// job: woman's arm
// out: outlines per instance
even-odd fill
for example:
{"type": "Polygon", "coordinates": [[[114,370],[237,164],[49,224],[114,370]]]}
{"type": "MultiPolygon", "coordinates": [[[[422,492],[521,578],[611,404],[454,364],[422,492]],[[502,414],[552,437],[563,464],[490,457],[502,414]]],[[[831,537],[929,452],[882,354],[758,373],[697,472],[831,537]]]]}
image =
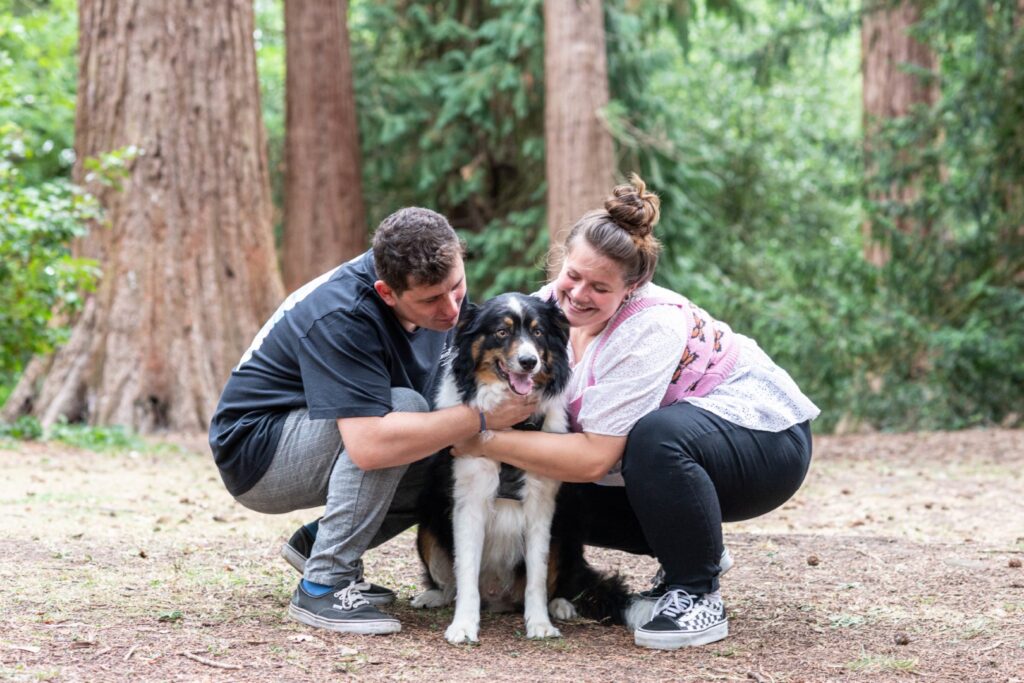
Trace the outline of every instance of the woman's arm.
{"type": "Polygon", "coordinates": [[[498,432],[490,432],[490,438],[477,437],[455,445],[453,455],[483,455],[539,475],[566,482],[592,482],[601,479],[623,455],[627,436],[611,436],[583,433],[560,434],[534,431],[505,430],[498,432]]]}

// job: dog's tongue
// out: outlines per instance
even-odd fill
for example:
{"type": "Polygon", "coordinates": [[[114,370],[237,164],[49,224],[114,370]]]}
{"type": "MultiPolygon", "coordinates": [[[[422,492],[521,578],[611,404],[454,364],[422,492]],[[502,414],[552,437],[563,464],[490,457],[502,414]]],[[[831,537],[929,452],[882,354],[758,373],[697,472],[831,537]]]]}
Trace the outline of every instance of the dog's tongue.
{"type": "Polygon", "coordinates": [[[512,388],[517,394],[522,395],[529,394],[533,387],[533,381],[532,376],[528,373],[519,373],[509,372],[509,381],[512,388]]]}

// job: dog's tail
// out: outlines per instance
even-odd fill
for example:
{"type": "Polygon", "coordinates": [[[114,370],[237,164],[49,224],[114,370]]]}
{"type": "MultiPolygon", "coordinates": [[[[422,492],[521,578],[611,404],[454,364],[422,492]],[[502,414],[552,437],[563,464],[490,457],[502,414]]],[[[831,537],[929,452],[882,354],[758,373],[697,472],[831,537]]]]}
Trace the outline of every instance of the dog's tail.
{"type": "Polygon", "coordinates": [[[624,624],[632,600],[624,581],[618,573],[604,573],[595,569],[581,557],[572,566],[560,568],[562,573],[559,577],[559,585],[554,597],[562,597],[573,603],[582,617],[609,624],[624,624]]]}

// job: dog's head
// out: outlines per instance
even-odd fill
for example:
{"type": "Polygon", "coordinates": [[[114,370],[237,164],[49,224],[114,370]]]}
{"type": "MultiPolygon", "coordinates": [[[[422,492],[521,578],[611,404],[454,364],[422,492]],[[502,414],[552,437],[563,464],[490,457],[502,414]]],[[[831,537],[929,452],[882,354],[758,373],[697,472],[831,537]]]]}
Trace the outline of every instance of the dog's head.
{"type": "Polygon", "coordinates": [[[525,295],[512,293],[497,296],[478,306],[471,306],[464,312],[456,333],[457,354],[452,368],[462,401],[470,401],[483,386],[499,384],[519,395],[536,393],[543,398],[552,398],[564,390],[570,375],[567,352],[570,325],[556,303],[525,295]]]}

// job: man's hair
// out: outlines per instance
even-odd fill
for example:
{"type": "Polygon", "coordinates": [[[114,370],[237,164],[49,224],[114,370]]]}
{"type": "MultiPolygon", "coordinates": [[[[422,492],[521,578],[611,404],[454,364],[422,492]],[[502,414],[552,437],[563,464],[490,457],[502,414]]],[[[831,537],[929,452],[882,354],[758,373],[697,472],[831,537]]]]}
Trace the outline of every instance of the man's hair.
{"type": "Polygon", "coordinates": [[[377,277],[398,295],[413,287],[435,285],[443,281],[450,273],[463,253],[463,243],[443,215],[425,208],[409,207],[395,212],[383,220],[374,234],[372,246],[377,277]]]}

